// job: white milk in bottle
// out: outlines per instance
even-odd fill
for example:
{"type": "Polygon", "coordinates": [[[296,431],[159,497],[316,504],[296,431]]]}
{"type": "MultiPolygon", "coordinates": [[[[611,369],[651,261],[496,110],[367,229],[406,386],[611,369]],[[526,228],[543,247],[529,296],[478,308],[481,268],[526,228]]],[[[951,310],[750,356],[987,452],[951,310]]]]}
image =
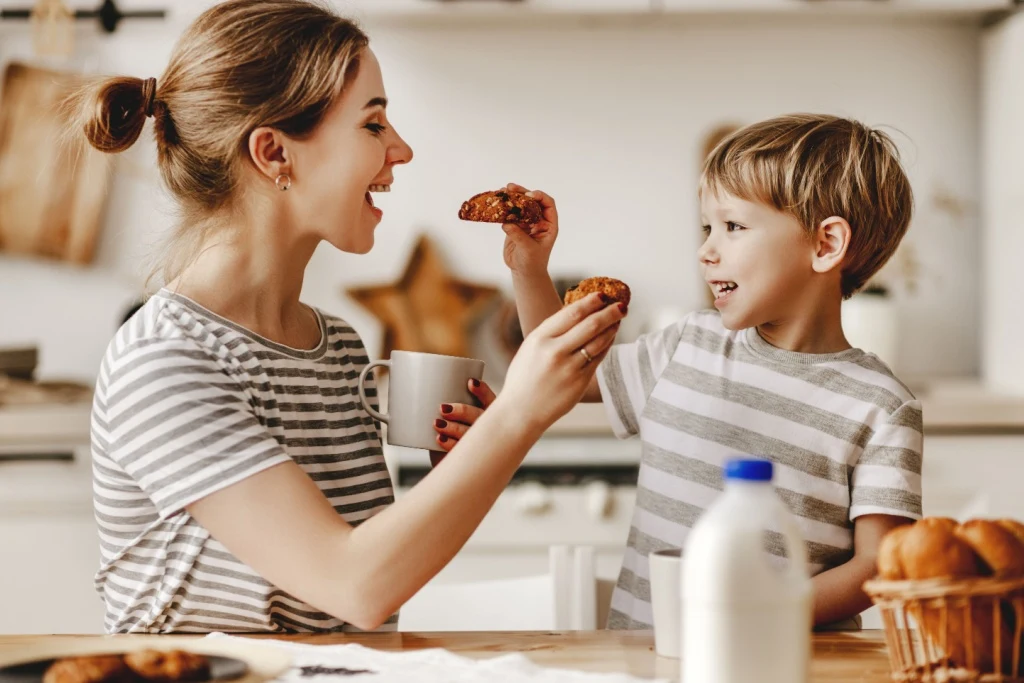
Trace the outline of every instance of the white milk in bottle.
{"type": "Polygon", "coordinates": [[[772,486],[773,464],[767,460],[733,459],[725,467],[725,490],[698,520],[688,538],[683,556],[682,587],[682,683],[804,683],[808,678],[812,622],[812,586],[807,570],[806,549],[796,521],[772,486]],[[766,531],[771,529],[779,533],[788,559],[771,556],[766,550],[766,531]]]}

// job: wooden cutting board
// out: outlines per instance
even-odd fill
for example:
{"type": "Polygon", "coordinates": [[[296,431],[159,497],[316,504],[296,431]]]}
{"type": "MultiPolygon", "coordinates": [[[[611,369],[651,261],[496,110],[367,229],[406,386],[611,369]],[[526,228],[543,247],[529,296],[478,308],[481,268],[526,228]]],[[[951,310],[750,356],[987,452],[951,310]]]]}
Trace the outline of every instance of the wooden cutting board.
{"type": "Polygon", "coordinates": [[[91,148],[81,135],[66,135],[66,127],[60,112],[60,104],[77,81],[75,75],[12,62],[6,67],[0,87],[0,251],[55,259],[84,264],[92,262],[99,233],[110,176],[110,165],[105,155],[91,148]]]}

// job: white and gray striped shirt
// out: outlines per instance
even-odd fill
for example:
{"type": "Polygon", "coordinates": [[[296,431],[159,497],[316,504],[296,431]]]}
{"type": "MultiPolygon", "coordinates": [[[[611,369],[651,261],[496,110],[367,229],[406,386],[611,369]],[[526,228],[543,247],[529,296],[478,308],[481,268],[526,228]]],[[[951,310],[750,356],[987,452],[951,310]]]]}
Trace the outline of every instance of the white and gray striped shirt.
{"type": "MultiPolygon", "coordinates": [[[[647,556],[653,550],[684,547],[690,528],[723,488],[722,468],[726,459],[736,455],[762,456],[775,462],[775,488],[794,513],[806,542],[813,575],[847,562],[853,553],[853,519],[866,514],[885,514],[917,519],[921,514],[922,415],[919,402],[877,357],[857,349],[832,354],[812,355],[785,351],[768,344],[754,329],[727,331],[717,311],[696,312],[669,328],[613,348],[597,373],[610,420],[618,437],[641,436],[642,454],[634,515],[609,618],[609,628],[651,628],[652,620],[647,556]]],[[[780,536],[769,533],[769,551],[784,556],[780,536]]]]}
{"type": "MultiPolygon", "coordinates": [[[[94,582],[106,605],[106,627],[109,632],[310,631],[349,629],[342,621],[321,612],[267,582],[215,539],[185,510],[189,504],[290,458],[313,479],[346,522],[355,526],[393,502],[392,484],[384,461],[378,424],[358,404],[357,377],[369,360],[359,336],[345,323],[316,311],[322,334],[318,347],[308,351],[292,349],[260,337],[165,289],[157,294],[123,326],[109,346],[97,381],[92,424],[95,513],[99,529],[102,564],[94,582]]],[[[394,616],[383,628],[393,630],[398,620],[394,616]]],[[[371,382],[367,393],[376,401],[376,391],[371,382]]]]}

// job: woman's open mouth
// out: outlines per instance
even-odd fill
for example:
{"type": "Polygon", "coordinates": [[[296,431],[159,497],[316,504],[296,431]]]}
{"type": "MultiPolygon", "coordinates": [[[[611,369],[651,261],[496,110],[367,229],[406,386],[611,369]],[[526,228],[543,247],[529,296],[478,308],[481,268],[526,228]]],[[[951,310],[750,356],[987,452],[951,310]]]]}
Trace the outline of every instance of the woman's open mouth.
{"type": "Polygon", "coordinates": [[[372,193],[381,192],[390,192],[390,185],[375,184],[370,186],[368,190],[365,194],[365,200],[373,212],[378,218],[378,219],[382,217],[383,213],[380,209],[375,206],[372,197],[372,193]]]}

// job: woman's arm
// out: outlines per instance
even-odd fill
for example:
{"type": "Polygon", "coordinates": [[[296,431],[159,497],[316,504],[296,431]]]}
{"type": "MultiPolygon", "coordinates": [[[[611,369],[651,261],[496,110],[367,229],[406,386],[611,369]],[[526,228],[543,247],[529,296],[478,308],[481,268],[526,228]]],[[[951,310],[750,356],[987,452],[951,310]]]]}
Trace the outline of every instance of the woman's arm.
{"type": "Polygon", "coordinates": [[[321,610],[367,631],[380,625],[454,557],[485,516],[509,481],[530,447],[553,422],[577,402],[614,338],[622,313],[617,306],[606,307],[596,295],[564,309],[540,326],[525,342],[511,366],[503,392],[445,458],[445,462],[389,508],[354,528],[343,522],[311,479],[292,461],[272,467],[187,506],[190,513],[220,542],[268,581],[321,610]],[[585,365],[578,349],[586,344],[596,362],[585,365]]]}
{"type": "Polygon", "coordinates": [[[190,505],[189,512],[236,556],[270,582],[323,611],[365,630],[376,629],[455,555],[492,506],[538,434],[510,419],[499,399],[446,457],[445,463],[387,509],[353,529],[336,512],[312,480],[293,462],[277,465],[190,505]]]}

